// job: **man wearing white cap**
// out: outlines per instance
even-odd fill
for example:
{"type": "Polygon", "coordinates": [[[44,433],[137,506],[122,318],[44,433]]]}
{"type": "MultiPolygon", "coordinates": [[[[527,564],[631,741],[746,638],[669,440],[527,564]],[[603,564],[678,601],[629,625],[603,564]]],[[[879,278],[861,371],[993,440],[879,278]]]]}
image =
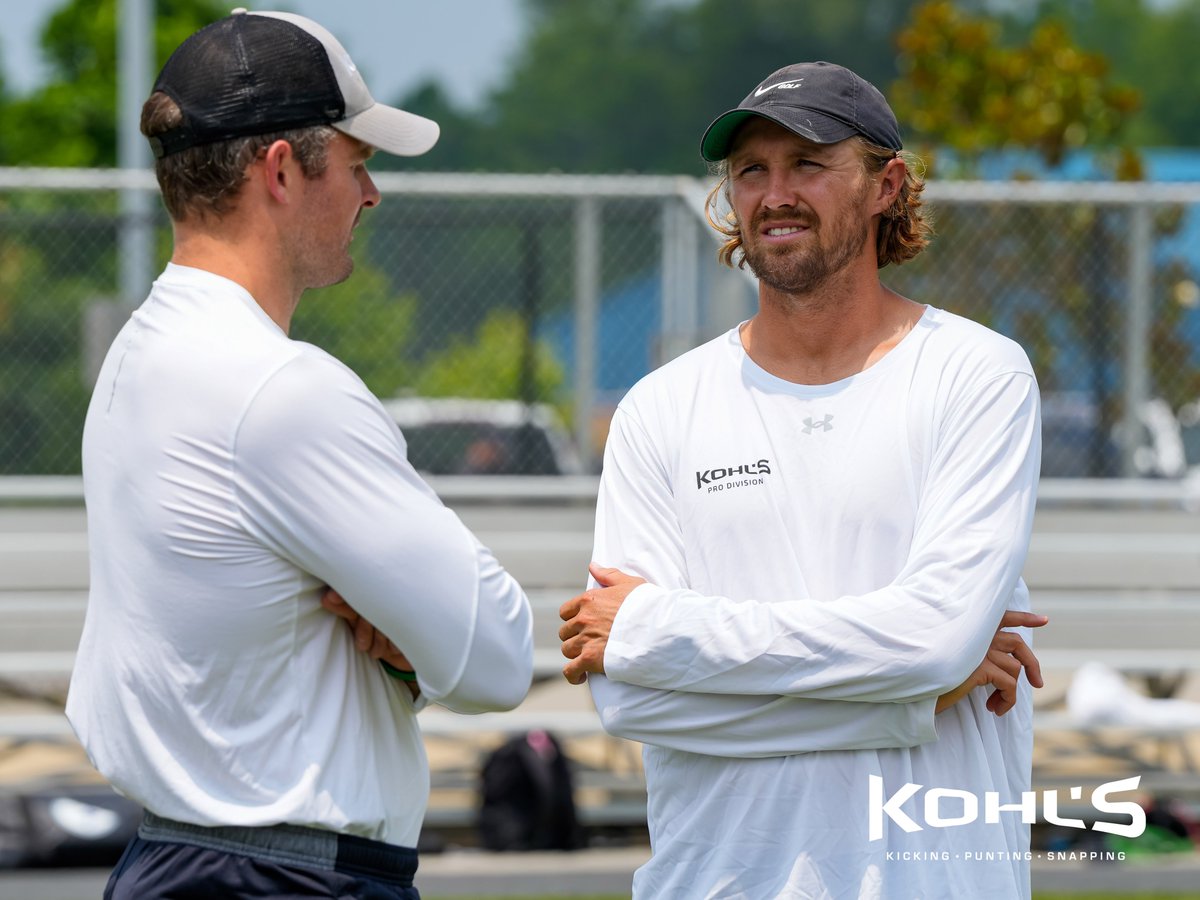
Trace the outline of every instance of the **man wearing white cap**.
{"type": "Polygon", "coordinates": [[[239,11],[189,37],[167,61],[141,114],[175,236],[172,259],[112,346],[98,379],[85,425],[83,462],[92,570],[88,611],[66,711],[95,766],[117,789],[146,807],[146,819],[109,881],[106,898],[330,896],[415,899],[416,843],[427,803],[428,769],[415,714],[430,701],[467,713],[514,707],[530,687],[532,664],[531,612],[522,589],[408,465],[403,437],[361,380],[329,354],[288,338],[289,321],[304,291],[344,281],[354,268],[348,250],[360,213],[381,200],[365,166],[375,149],[410,157],[428,151],[439,137],[436,123],[374,101],[345,50],[324,28],[298,15],[239,11]]]}

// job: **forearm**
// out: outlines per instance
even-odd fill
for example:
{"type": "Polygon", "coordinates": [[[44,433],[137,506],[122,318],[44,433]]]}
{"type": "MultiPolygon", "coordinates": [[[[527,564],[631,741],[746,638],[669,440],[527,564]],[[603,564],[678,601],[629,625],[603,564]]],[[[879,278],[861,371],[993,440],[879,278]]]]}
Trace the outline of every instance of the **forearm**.
{"type": "Polygon", "coordinates": [[[827,603],[805,600],[758,603],[644,585],[630,594],[618,615],[604,653],[605,671],[612,680],[665,690],[720,694],[748,694],[875,702],[904,702],[938,695],[960,683],[982,659],[1005,608],[1024,605],[1023,593],[1008,588],[1006,596],[973,596],[962,602],[933,602],[902,586],[827,603]]]}
{"type": "Polygon", "coordinates": [[[890,703],[877,704],[811,700],[796,698],[664,691],[614,682],[601,676],[589,677],[593,699],[605,730],[616,736],[681,751],[731,757],[767,757],[819,751],[899,748],[919,745],[936,739],[933,699],[904,704],[890,703]]]}
{"type": "Polygon", "coordinates": [[[519,704],[529,689],[532,673],[532,613],[521,587],[448,509],[440,507],[424,511],[419,534],[410,530],[401,546],[388,547],[396,531],[382,528],[378,544],[345,551],[332,557],[337,570],[327,578],[356,610],[392,641],[414,667],[422,693],[430,701],[464,713],[509,709],[519,704]],[[368,559],[395,559],[393,564],[368,563],[368,559]]]}
{"type": "Polygon", "coordinates": [[[248,411],[239,437],[242,457],[259,461],[245,468],[238,484],[247,530],[279,555],[336,590],[355,611],[388,638],[413,666],[424,697],[466,711],[512,708],[527,692],[532,670],[531,611],[522,590],[453,513],[443,505],[407,462],[400,436],[375,399],[342,370],[317,358],[283,368],[261,391],[259,401],[248,411]],[[318,411],[325,433],[314,431],[305,407],[318,411]]]}
{"type": "Polygon", "coordinates": [[[471,643],[463,659],[461,672],[453,688],[437,697],[436,702],[457,712],[470,713],[512,709],[524,699],[531,685],[533,664],[532,616],[528,600],[518,583],[504,570],[487,549],[475,541],[478,561],[480,598],[471,643]]]}

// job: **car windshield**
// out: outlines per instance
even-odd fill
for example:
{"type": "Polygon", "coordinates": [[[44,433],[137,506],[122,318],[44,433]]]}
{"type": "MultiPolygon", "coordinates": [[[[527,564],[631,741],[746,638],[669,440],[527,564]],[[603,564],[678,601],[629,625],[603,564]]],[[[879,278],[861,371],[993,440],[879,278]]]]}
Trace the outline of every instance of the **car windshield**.
{"type": "Polygon", "coordinates": [[[1181,434],[1186,462],[1189,467],[1200,467],[1200,421],[1181,427],[1181,434]]]}
{"type": "Polygon", "coordinates": [[[435,475],[472,474],[503,474],[550,475],[561,474],[552,448],[546,434],[535,426],[499,426],[483,423],[461,422],[441,422],[401,426],[407,442],[409,459],[416,470],[435,475]]]}

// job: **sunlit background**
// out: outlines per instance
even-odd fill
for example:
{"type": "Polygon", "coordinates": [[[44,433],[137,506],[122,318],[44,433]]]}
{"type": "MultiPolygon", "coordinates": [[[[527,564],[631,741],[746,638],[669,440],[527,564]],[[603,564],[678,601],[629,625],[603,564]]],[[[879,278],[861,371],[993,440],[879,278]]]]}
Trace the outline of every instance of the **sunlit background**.
{"type": "MultiPolygon", "coordinates": [[[[363,219],[351,281],[305,297],[292,332],[346,360],[381,398],[408,438],[413,462],[528,588],[537,613],[538,685],[517,712],[479,719],[423,714],[434,774],[426,851],[478,846],[478,771],[505,737],[548,728],[574,762],[574,796],[588,850],[574,857],[619,882],[581,879],[577,889],[620,892],[645,851],[645,790],[636,746],[603,736],[585,693],[560,683],[554,627],[558,605],[582,585],[603,443],[614,404],[646,372],[754,313],[757,291],[751,275],[718,267],[703,202],[713,179],[698,153],[703,128],[775,68],[800,60],[828,59],[851,67],[885,91],[927,173],[938,237],[926,255],[882,278],[909,297],[973,317],[1021,342],[1035,365],[1043,395],[1043,481],[1026,579],[1052,624],[1038,640],[1048,683],[1037,699],[1034,786],[1063,792],[1136,775],[1155,828],[1133,842],[1037,822],[1035,849],[1122,852],[1122,863],[1033,861],[1037,895],[1200,897],[1200,173],[1200,0],[839,0],[835,4],[789,0],[298,0],[278,6],[314,17],[341,38],[378,98],[438,119],[444,136],[427,157],[374,161],[384,203],[363,219]]],[[[0,36],[0,870],[0,896],[91,896],[131,814],[93,775],[60,713],[87,597],[87,549],[79,471],[81,422],[100,358],[170,252],[170,230],[131,121],[165,55],[188,34],[230,10],[208,0],[25,0],[6,5],[0,36]],[[107,842],[78,835],[105,822],[116,822],[107,842]]],[[[428,894],[547,893],[534,882],[442,881],[432,861],[428,894]]]]}

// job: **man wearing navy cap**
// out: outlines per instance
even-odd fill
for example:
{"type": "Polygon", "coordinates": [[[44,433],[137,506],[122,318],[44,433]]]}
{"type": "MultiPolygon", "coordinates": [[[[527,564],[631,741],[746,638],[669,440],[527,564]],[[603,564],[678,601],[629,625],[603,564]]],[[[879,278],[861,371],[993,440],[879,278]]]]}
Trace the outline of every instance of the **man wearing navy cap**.
{"type": "Polygon", "coordinates": [[[1036,659],[1014,627],[1040,625],[1020,576],[1030,536],[1040,455],[1038,390],[1026,354],[1014,343],[975,323],[899,295],[880,281],[879,269],[914,258],[929,242],[919,179],[905,157],[895,116],[878,90],[846,68],[818,61],[775,71],[708,128],[700,148],[721,177],[709,200],[709,218],[726,239],[719,258],[751,269],[760,283],[757,315],[646,377],[625,396],[611,423],[598,504],[592,588],[562,606],[567,680],[588,683],[607,731],[643,742],[653,857],[635,876],[634,896],[648,898],[1028,898],[1032,684],[1041,685],[1036,659]]]}
{"type": "Polygon", "coordinates": [[[523,590],[413,471],[399,430],[360,379],[331,355],[287,336],[292,315],[304,291],[344,281],[354,266],[348,249],[360,215],[381,200],[365,165],[375,149],[410,157],[430,151],[439,134],[435,122],[375,102],[345,49],[322,26],[298,15],[238,11],[190,36],[167,61],[141,114],[175,237],[171,261],[114,342],[100,373],[84,429],[83,465],[91,566],[88,610],[67,706],[69,719],[95,766],[116,788],[145,807],[145,820],[111,878],[106,898],[368,897],[413,900],[417,842],[428,797],[428,768],[415,712],[431,701],[465,713],[512,708],[529,690],[532,667],[531,612],[523,590]]]}

